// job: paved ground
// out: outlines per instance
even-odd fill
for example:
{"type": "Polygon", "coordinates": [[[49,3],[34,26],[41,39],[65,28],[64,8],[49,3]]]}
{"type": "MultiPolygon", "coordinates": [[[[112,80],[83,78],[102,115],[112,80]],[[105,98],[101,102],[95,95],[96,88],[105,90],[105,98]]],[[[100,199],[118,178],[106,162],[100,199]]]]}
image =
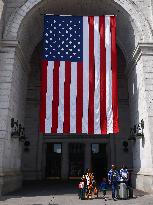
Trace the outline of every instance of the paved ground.
{"type": "Polygon", "coordinates": [[[100,193],[98,199],[86,200],[81,200],[78,198],[77,191],[77,184],[75,183],[60,183],[60,184],[56,182],[53,184],[53,182],[30,182],[32,183],[25,184],[22,189],[17,192],[9,194],[0,198],[0,205],[115,205],[113,204],[120,205],[153,205],[153,195],[150,195],[142,192],[136,191],[134,191],[134,197],[133,199],[125,200],[119,200],[114,202],[111,198],[111,193],[112,192],[108,191],[107,196],[107,201],[105,202],[102,198],[102,194],[100,193]]]}

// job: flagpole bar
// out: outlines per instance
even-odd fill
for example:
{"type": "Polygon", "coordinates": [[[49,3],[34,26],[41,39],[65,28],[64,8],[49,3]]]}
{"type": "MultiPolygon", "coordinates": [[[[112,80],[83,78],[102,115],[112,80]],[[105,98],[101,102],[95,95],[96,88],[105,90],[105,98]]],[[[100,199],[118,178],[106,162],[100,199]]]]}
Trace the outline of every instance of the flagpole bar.
{"type": "MultiPolygon", "coordinates": [[[[40,13],[40,15],[44,16],[44,15],[57,16],[78,16],[76,15],[67,15],[53,14],[48,14],[40,13]]],[[[100,15],[103,16],[118,16],[114,14],[115,15],[100,15]]],[[[84,16],[88,16],[86,15],[81,15],[84,16]]],[[[94,16],[92,15],[87,15],[90,16],[94,16]]],[[[79,14],[79,16],[80,16],[80,15],[79,14]]],[[[97,14],[97,16],[98,16],[98,15],[97,14]]]]}

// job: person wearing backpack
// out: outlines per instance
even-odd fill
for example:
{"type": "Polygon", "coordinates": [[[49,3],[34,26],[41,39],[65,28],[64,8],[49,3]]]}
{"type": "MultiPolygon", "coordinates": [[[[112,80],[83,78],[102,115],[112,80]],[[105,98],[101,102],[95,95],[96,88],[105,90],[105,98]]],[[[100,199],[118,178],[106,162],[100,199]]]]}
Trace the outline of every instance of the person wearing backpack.
{"type": "Polygon", "coordinates": [[[115,165],[112,165],[112,167],[108,173],[108,181],[111,186],[112,190],[112,197],[114,201],[117,200],[118,194],[118,185],[120,178],[119,172],[117,171],[115,165]]]}

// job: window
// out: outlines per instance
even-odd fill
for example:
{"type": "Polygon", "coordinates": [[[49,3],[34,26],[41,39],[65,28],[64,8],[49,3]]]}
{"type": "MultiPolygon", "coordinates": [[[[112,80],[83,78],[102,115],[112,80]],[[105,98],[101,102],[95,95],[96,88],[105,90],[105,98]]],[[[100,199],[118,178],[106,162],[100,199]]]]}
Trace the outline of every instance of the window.
{"type": "Polygon", "coordinates": [[[99,144],[92,144],[92,153],[95,154],[99,153],[99,144]]]}

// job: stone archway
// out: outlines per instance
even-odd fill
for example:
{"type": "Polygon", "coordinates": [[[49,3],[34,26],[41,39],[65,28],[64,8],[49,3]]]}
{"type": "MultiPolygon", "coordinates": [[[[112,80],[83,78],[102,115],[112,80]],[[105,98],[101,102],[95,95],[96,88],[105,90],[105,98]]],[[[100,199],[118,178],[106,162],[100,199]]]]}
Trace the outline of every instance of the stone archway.
{"type": "MultiPolygon", "coordinates": [[[[129,27],[127,31],[120,31],[118,41],[123,50],[128,53],[129,51],[131,52],[137,44],[139,42],[150,42],[152,37],[151,25],[139,8],[136,4],[133,4],[130,0],[126,1],[122,0],[118,0],[103,2],[99,0],[97,2],[99,6],[96,8],[92,2],[92,1],[87,2],[77,1],[73,1],[74,8],[72,5],[72,2],[66,0],[63,4],[58,4],[58,2],[54,3],[47,0],[43,1],[39,0],[32,1],[28,0],[24,5],[19,8],[11,15],[7,24],[6,25],[4,33],[4,39],[11,40],[17,40],[21,42],[24,40],[21,36],[24,29],[26,32],[26,24],[29,22],[36,31],[40,31],[38,27],[42,25],[42,17],[40,17],[40,13],[43,14],[52,12],[58,14],[67,14],[80,15],[84,12],[84,15],[99,15],[99,13],[108,14],[112,13],[117,15],[118,24],[122,24],[122,28],[129,27]],[[131,43],[131,49],[127,42],[127,46],[125,45],[126,39],[122,36],[121,32],[125,33],[127,32],[132,36],[135,35],[134,42],[131,43]],[[129,48],[131,50],[126,51],[125,47],[129,48]],[[69,5],[67,9],[64,9],[67,4],[69,5]],[[133,32],[133,34],[129,32],[128,30],[133,32]],[[119,21],[124,21],[124,24],[119,21]],[[60,5],[60,9],[58,6],[56,5],[60,5]],[[102,6],[106,4],[108,6],[102,6]],[[37,20],[37,26],[35,25],[37,20]],[[121,18],[125,17],[125,19],[121,18]],[[31,20],[32,17],[32,22],[31,20]]],[[[41,35],[40,37],[41,31],[40,34],[36,36],[33,40],[33,47],[31,44],[32,51],[40,41],[41,35]]],[[[34,32],[29,31],[34,37],[34,32]]]]}
{"type": "Polygon", "coordinates": [[[126,1],[121,0],[107,1],[103,1],[97,0],[97,4],[93,3],[90,1],[78,4],[78,1],[73,1],[73,7],[71,1],[65,0],[62,5],[48,0],[43,1],[37,0],[28,0],[24,5],[13,13],[5,27],[4,38],[1,44],[3,52],[2,56],[3,60],[1,61],[2,67],[9,71],[8,83],[1,89],[5,90],[5,86],[7,86],[8,97],[7,104],[3,118],[3,133],[4,139],[2,142],[3,152],[3,156],[6,155],[6,160],[1,159],[4,177],[0,178],[3,185],[3,192],[7,192],[12,190],[21,185],[21,143],[10,137],[10,118],[13,117],[19,120],[24,126],[25,106],[25,102],[28,78],[30,68],[29,63],[32,54],[36,45],[40,42],[42,33],[42,22],[43,16],[40,14],[48,12],[59,14],[92,15],[108,14],[112,13],[117,14],[118,30],[118,44],[122,49],[126,58],[127,64],[127,69],[128,87],[130,99],[129,100],[131,111],[131,126],[138,122],[143,118],[146,123],[145,127],[146,139],[145,146],[141,148],[141,143],[137,141],[134,145],[135,161],[134,159],[135,173],[134,178],[137,178],[136,186],[144,191],[148,186],[148,191],[151,191],[151,183],[148,182],[147,186],[143,183],[139,183],[147,171],[148,176],[152,178],[152,154],[153,150],[151,144],[153,143],[150,137],[151,133],[149,126],[151,122],[148,116],[148,107],[146,101],[149,97],[145,91],[145,73],[144,68],[147,67],[151,70],[151,65],[148,66],[148,56],[152,51],[152,44],[144,44],[144,42],[151,42],[152,38],[151,25],[137,6],[133,4],[130,0],[126,1]],[[14,180],[16,182],[9,188],[8,183],[14,180]],[[146,162],[145,159],[148,152],[151,156],[146,162]],[[132,54],[138,44],[138,46],[133,56],[132,54]],[[146,99],[143,104],[142,102],[144,98],[146,99]],[[140,110],[142,106],[144,110],[140,110]],[[141,155],[143,159],[139,159],[141,155]]]}

